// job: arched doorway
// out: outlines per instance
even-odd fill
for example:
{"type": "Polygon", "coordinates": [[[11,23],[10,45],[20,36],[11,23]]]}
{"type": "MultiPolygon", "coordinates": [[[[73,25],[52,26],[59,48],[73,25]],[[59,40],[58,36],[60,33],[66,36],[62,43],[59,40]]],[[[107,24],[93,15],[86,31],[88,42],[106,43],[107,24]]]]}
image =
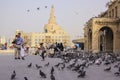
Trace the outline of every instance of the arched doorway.
{"type": "Polygon", "coordinates": [[[105,26],[106,27],[102,27],[99,31],[99,51],[102,52],[113,52],[113,32],[109,27],[105,26]]]}

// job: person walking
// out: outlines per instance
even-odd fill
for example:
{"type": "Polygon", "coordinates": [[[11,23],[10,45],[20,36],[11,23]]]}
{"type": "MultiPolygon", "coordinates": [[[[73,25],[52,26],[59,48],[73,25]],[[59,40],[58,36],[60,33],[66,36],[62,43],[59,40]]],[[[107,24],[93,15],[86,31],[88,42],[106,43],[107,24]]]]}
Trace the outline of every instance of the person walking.
{"type": "Polygon", "coordinates": [[[22,44],[20,53],[22,60],[25,60],[25,57],[24,59],[25,55],[25,46],[26,45],[22,44]]]}
{"type": "Polygon", "coordinates": [[[40,49],[42,60],[43,62],[44,60],[46,51],[44,46],[43,43],[40,43],[40,49]]]}

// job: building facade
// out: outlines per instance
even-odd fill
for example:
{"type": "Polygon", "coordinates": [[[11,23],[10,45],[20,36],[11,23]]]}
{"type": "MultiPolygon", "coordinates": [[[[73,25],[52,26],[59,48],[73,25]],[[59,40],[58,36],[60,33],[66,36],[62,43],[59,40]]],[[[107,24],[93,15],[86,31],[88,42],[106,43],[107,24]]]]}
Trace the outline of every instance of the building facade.
{"type": "Polygon", "coordinates": [[[101,52],[109,52],[120,53],[120,0],[111,0],[111,1],[107,3],[107,5],[108,9],[103,13],[102,13],[96,17],[91,18],[87,23],[86,21],[86,24],[84,28],[84,32],[85,44],[85,51],[88,52],[98,53],[101,52]]]}
{"type": "Polygon", "coordinates": [[[76,39],[72,40],[73,43],[79,45],[79,48],[81,48],[81,50],[84,50],[84,42],[85,44],[84,40],[85,42],[84,38],[78,38],[80,39],[76,39]]]}
{"type": "Polygon", "coordinates": [[[4,44],[7,43],[7,40],[5,36],[1,36],[3,37],[0,37],[0,44],[4,44]]]}
{"type": "Polygon", "coordinates": [[[50,17],[47,24],[44,25],[44,32],[37,33],[33,32],[31,33],[27,33],[17,30],[15,34],[19,33],[18,32],[22,33],[22,36],[24,40],[30,47],[34,47],[39,46],[39,43],[52,44],[57,43],[55,42],[60,43],[62,43],[66,46],[70,45],[70,37],[68,33],[66,32],[57,24],[56,19],[54,13],[54,6],[52,6],[51,9],[50,17]]]}

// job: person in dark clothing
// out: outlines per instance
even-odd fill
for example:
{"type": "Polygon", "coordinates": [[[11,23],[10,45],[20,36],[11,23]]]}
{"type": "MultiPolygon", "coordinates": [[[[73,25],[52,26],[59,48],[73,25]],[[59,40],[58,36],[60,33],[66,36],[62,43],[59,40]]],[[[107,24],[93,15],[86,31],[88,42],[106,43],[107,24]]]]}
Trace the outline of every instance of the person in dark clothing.
{"type": "Polygon", "coordinates": [[[18,59],[18,56],[17,47],[16,47],[18,35],[15,35],[15,37],[13,41],[12,42],[15,52],[14,55],[15,59],[18,59]]]}
{"type": "Polygon", "coordinates": [[[46,53],[45,46],[44,48],[43,43],[40,43],[40,47],[41,53],[42,61],[44,61],[45,55],[44,54],[46,53]]]}
{"type": "Polygon", "coordinates": [[[63,51],[64,51],[64,47],[62,43],[60,43],[60,50],[63,51]]]}

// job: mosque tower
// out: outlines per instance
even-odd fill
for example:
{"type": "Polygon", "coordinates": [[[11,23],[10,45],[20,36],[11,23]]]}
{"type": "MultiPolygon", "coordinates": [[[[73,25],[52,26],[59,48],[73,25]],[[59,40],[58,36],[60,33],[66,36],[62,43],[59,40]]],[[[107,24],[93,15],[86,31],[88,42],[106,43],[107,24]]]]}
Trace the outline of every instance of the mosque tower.
{"type": "Polygon", "coordinates": [[[44,29],[45,33],[56,33],[62,30],[60,26],[58,25],[57,24],[56,19],[54,13],[54,6],[52,4],[50,15],[50,17],[47,24],[45,24],[44,29]]]}
{"type": "Polygon", "coordinates": [[[49,21],[48,23],[51,24],[56,24],[56,19],[54,15],[54,6],[52,4],[51,11],[49,21]]]}
{"type": "Polygon", "coordinates": [[[57,24],[55,15],[54,14],[54,7],[52,4],[51,8],[50,17],[48,20],[48,23],[44,25],[44,29],[46,41],[49,41],[45,43],[51,43],[49,42],[53,43],[58,42],[62,42],[62,43],[67,45],[71,42],[70,41],[69,42],[70,38],[69,34],[65,31],[57,24]]]}

